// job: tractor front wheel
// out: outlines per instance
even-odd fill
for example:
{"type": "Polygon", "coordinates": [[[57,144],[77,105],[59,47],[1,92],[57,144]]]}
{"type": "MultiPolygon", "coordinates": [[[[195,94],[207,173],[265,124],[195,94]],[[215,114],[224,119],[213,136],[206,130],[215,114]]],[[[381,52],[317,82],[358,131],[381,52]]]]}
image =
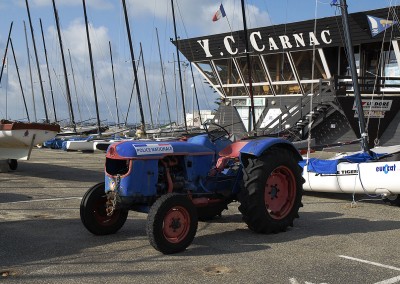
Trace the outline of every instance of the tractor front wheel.
{"type": "Polygon", "coordinates": [[[105,191],[105,183],[103,182],[92,186],[85,194],[82,199],[80,207],[80,214],[81,220],[85,227],[92,233],[96,235],[106,235],[115,233],[123,226],[127,219],[128,214],[128,210],[116,209],[111,216],[107,216],[106,205],[107,199],[105,191]]]}
{"type": "Polygon", "coordinates": [[[247,165],[243,170],[243,175],[244,187],[239,195],[240,203],[239,209],[243,215],[243,219],[251,230],[260,233],[276,233],[286,230],[288,226],[293,226],[294,219],[299,217],[298,213],[299,209],[302,205],[301,201],[302,197],[304,181],[301,168],[298,164],[298,158],[289,150],[283,148],[273,147],[269,149],[260,157],[248,158],[247,165]]]}
{"type": "Polygon", "coordinates": [[[198,219],[196,209],[192,202],[188,197],[189,196],[173,193],[169,193],[162,196],[154,203],[150,209],[147,220],[147,233],[151,245],[157,250],[165,254],[171,254],[183,251],[191,244],[196,234],[198,223],[198,219]]]}

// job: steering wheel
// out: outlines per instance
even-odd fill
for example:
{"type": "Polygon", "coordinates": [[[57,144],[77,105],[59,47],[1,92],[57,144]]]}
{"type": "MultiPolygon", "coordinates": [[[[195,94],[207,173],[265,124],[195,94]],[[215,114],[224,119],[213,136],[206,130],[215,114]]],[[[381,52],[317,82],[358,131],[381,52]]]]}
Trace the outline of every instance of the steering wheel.
{"type": "Polygon", "coordinates": [[[207,122],[203,123],[204,127],[204,129],[206,129],[207,134],[212,142],[214,142],[226,136],[227,136],[228,140],[230,136],[231,136],[227,129],[220,125],[214,122],[210,121],[205,121],[207,122]],[[213,125],[217,127],[216,129],[209,131],[207,125],[213,125]],[[222,135],[221,133],[222,131],[222,135]]]}

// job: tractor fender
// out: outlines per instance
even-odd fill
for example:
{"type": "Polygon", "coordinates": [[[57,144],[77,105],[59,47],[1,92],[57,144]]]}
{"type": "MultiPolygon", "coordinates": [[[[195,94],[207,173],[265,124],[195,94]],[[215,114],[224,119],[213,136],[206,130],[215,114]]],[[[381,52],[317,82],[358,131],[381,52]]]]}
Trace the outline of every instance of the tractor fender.
{"type": "Polygon", "coordinates": [[[240,151],[240,156],[242,161],[243,156],[249,155],[257,157],[259,157],[268,149],[274,146],[281,147],[285,149],[291,150],[297,159],[302,160],[302,157],[298,151],[295,147],[291,142],[284,139],[278,138],[259,138],[261,139],[257,139],[249,141],[240,151]]]}

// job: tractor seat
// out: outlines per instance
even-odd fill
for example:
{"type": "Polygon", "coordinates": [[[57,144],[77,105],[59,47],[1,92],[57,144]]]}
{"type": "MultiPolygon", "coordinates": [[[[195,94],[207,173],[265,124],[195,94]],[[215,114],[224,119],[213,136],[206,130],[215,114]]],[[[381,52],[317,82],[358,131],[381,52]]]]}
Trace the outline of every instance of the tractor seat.
{"type": "Polygon", "coordinates": [[[211,169],[210,173],[209,174],[210,176],[214,176],[218,173],[222,172],[226,166],[230,159],[239,157],[240,151],[248,142],[249,141],[237,141],[227,146],[219,152],[219,156],[220,156],[217,161],[215,168],[211,169]]]}

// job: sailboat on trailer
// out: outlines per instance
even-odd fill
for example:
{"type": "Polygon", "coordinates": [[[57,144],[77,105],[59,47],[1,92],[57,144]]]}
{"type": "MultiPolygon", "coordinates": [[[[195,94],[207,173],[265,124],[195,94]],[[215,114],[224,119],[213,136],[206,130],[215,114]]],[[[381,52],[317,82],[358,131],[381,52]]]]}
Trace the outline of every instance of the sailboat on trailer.
{"type": "MultiPolygon", "coordinates": [[[[24,100],[25,108],[28,120],[29,122],[15,121],[4,119],[0,120],[0,161],[6,162],[11,170],[16,170],[18,166],[17,160],[27,160],[30,158],[31,152],[34,146],[52,138],[60,131],[60,126],[57,124],[52,124],[48,123],[47,111],[46,114],[46,122],[44,123],[30,122],[29,115],[27,110],[25,98],[22,87],[21,88],[22,93],[24,100]]],[[[11,23],[7,42],[5,50],[4,58],[6,58],[9,44],[11,44],[14,60],[17,67],[17,63],[14,50],[12,46],[11,35],[13,23],[11,23]]],[[[5,61],[3,61],[0,73],[0,84],[2,77],[5,67],[5,61]]],[[[18,70],[17,68],[18,77],[21,84],[18,70]]],[[[44,102],[45,111],[46,110],[46,106],[44,102]]]]}
{"type": "Polygon", "coordinates": [[[357,110],[361,137],[362,151],[349,154],[342,154],[330,159],[308,159],[304,161],[303,176],[305,180],[303,187],[305,191],[327,192],[338,193],[368,194],[381,195],[384,200],[396,205],[400,205],[400,188],[398,184],[400,172],[400,146],[378,147],[369,150],[368,141],[368,135],[366,130],[356,67],[351,37],[349,29],[346,0],[333,1],[334,5],[339,5],[341,9],[342,13],[347,50],[354,91],[355,103],[357,110]]]}

